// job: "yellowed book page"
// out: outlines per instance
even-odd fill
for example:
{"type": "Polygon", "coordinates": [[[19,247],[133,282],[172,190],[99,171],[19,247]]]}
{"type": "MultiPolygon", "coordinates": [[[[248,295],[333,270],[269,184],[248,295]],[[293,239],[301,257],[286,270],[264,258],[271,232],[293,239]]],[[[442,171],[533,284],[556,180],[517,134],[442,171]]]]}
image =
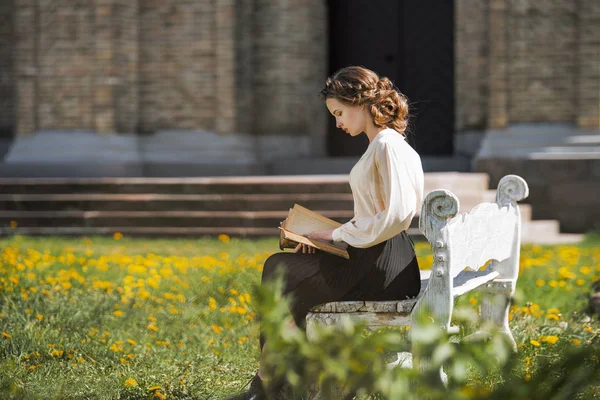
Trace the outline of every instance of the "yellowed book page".
{"type": "Polygon", "coordinates": [[[311,232],[331,230],[335,229],[341,225],[340,223],[325,217],[297,204],[295,204],[293,209],[290,211],[286,227],[289,230],[301,235],[305,235],[311,232]]]}

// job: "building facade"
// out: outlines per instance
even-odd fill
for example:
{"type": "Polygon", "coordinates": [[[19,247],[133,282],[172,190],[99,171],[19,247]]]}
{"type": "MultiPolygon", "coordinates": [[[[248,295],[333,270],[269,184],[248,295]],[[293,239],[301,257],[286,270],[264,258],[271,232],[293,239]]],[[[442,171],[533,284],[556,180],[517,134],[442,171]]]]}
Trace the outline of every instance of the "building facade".
{"type": "MultiPolygon", "coordinates": [[[[582,171],[577,176],[564,172],[565,181],[580,180],[587,191],[600,176],[600,141],[596,140],[600,126],[600,1],[568,0],[293,0],[7,0],[0,3],[0,138],[11,143],[4,156],[3,174],[24,176],[52,170],[40,166],[65,162],[91,164],[97,175],[194,175],[285,172],[290,170],[256,167],[279,161],[288,165],[294,160],[318,160],[359,156],[368,143],[364,138],[350,141],[338,132],[318,94],[326,77],[344,65],[363,65],[391,78],[411,102],[410,141],[427,160],[467,159],[468,169],[489,172],[493,181],[505,171],[527,175],[530,159],[545,159],[547,170],[582,171]],[[121,169],[101,169],[101,165],[127,165],[121,169]],[[154,162],[155,168],[135,166],[154,162]],[[99,157],[91,150],[112,156],[99,157]],[[73,147],[80,156],[72,159],[73,147]]],[[[538,170],[537,175],[525,177],[546,194],[558,178],[538,170]]],[[[335,172],[335,162],[320,164],[335,172]]],[[[600,185],[591,187],[600,194],[600,185]]]]}

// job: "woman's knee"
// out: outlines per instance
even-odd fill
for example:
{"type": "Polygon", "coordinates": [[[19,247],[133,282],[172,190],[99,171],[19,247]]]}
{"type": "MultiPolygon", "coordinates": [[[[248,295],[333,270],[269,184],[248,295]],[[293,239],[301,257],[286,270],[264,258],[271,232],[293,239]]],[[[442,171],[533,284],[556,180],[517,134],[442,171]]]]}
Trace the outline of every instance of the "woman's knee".
{"type": "Polygon", "coordinates": [[[266,280],[273,278],[278,268],[283,268],[284,263],[283,259],[288,255],[285,253],[275,253],[266,259],[263,266],[262,279],[263,283],[266,280]]]}

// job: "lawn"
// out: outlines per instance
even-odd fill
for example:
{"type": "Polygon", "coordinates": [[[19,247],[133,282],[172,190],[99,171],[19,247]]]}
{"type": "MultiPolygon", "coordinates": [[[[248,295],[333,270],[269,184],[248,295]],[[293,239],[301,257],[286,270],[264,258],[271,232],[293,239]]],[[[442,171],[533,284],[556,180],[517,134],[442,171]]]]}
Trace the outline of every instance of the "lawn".
{"type": "MultiPolygon", "coordinates": [[[[40,238],[14,237],[0,239],[0,397],[4,399],[220,399],[241,390],[258,368],[258,328],[253,286],[259,284],[263,261],[272,253],[278,251],[277,239],[241,240],[222,235],[217,239],[141,240],[116,235],[111,238],[40,238]]],[[[523,245],[521,252],[521,272],[510,316],[513,333],[518,344],[521,367],[514,372],[521,380],[531,380],[540,361],[555,358],[564,346],[597,346],[600,326],[597,318],[585,314],[592,282],[600,278],[600,238],[592,236],[578,246],[545,246],[523,245]]],[[[416,242],[421,268],[431,267],[432,257],[426,242],[416,242]]],[[[491,388],[498,384],[497,376],[482,377],[473,374],[472,383],[491,388]]],[[[459,300],[459,304],[476,309],[480,300],[476,294],[459,300]]]]}

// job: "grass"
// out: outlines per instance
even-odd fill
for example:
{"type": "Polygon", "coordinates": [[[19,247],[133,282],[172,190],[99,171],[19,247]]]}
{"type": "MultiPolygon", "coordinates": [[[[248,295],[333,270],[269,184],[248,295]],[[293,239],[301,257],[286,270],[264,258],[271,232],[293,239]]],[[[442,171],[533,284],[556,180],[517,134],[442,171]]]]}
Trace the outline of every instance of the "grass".
{"type": "MultiPolygon", "coordinates": [[[[241,390],[258,368],[258,326],[253,300],[253,285],[259,285],[263,261],[278,248],[276,239],[240,240],[222,235],[220,239],[150,240],[123,238],[117,235],[113,238],[100,237],[76,239],[12,237],[0,239],[0,391],[1,398],[86,399],[220,399],[241,390]]],[[[597,318],[585,315],[591,283],[600,277],[600,235],[591,235],[579,246],[522,246],[521,272],[511,313],[511,327],[518,344],[522,367],[514,373],[524,380],[534,377],[539,361],[554,358],[565,346],[588,346],[596,344],[600,328],[597,318]]],[[[421,268],[431,267],[432,255],[426,243],[416,242],[421,268]]],[[[472,382],[494,388],[500,376],[478,376],[473,372],[472,382]]],[[[467,295],[459,300],[459,305],[478,308],[479,295],[467,295]]]]}

